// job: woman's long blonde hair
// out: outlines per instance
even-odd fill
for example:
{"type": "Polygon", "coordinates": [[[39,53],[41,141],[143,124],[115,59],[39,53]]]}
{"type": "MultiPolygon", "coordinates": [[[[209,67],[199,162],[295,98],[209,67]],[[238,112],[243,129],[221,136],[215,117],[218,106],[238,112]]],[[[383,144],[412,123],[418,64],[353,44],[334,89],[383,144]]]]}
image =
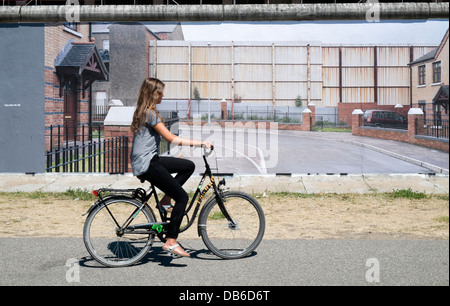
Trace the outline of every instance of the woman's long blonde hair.
{"type": "Polygon", "coordinates": [[[142,127],[143,123],[148,120],[148,110],[153,110],[162,121],[162,119],[157,110],[156,105],[160,103],[163,96],[163,92],[165,85],[163,82],[158,79],[154,78],[148,78],[144,80],[141,86],[137,103],[137,106],[133,116],[133,120],[131,125],[131,129],[135,135],[142,127]]]}

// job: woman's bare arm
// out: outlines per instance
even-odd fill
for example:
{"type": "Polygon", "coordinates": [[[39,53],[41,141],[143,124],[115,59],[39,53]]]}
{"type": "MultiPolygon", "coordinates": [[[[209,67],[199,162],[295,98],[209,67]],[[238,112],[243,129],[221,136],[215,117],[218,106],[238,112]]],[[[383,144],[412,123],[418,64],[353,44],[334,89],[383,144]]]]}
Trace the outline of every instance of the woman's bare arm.
{"type": "Polygon", "coordinates": [[[205,146],[209,149],[211,145],[209,142],[205,141],[200,141],[189,139],[179,137],[170,132],[163,123],[159,123],[154,126],[155,130],[167,141],[172,144],[173,144],[181,146],[198,146],[196,147],[205,146]]]}

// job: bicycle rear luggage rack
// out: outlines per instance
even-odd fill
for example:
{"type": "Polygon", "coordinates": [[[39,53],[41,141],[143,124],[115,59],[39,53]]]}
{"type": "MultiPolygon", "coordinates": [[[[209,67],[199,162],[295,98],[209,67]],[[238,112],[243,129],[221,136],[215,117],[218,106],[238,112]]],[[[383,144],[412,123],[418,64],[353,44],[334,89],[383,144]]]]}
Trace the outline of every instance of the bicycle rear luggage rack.
{"type": "Polygon", "coordinates": [[[100,188],[102,189],[95,190],[94,189],[93,194],[103,201],[103,197],[104,198],[110,195],[121,195],[134,198],[140,200],[144,200],[147,194],[145,190],[146,189],[141,188],[129,189],[120,189],[100,188]],[[103,195],[106,193],[111,193],[109,194],[103,195]]]}

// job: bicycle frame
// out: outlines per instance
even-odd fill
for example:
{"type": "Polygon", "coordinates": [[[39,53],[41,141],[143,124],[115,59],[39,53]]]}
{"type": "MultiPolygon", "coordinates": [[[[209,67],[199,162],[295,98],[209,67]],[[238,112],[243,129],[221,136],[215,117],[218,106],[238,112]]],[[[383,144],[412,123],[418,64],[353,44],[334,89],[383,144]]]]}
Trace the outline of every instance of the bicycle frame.
{"type": "MultiPolygon", "coordinates": [[[[95,202],[83,216],[89,214],[93,209],[99,205],[104,205],[105,201],[111,197],[120,196],[137,199],[143,204],[138,208],[136,208],[123,225],[118,224],[112,213],[110,211],[107,206],[105,207],[116,225],[118,235],[122,235],[127,229],[132,229],[132,231],[139,229],[154,230],[153,225],[164,225],[168,223],[169,219],[165,210],[160,203],[157,194],[155,186],[151,184],[151,190],[148,194],[142,188],[132,189],[125,189],[121,190],[115,189],[100,189],[92,193],[99,197],[99,201],[95,202]],[[137,215],[144,207],[148,206],[148,202],[152,196],[154,196],[160,216],[162,222],[157,222],[153,224],[140,224],[128,227],[137,215]],[[102,192],[112,192],[114,193],[104,197],[100,196],[102,192]]],[[[206,157],[210,155],[212,151],[212,148],[210,152],[203,155],[203,159],[205,164],[205,171],[203,175],[192,199],[184,214],[188,220],[188,224],[179,231],[183,232],[190,228],[194,222],[196,218],[204,197],[207,192],[212,188],[221,211],[225,217],[230,223],[230,225],[236,225],[226,210],[219,186],[226,183],[224,179],[217,185],[206,157]],[[188,214],[192,208],[197,199],[197,203],[190,221],[188,214]],[[206,177],[209,177],[210,182],[202,191],[202,187],[206,177]]],[[[162,234],[159,229],[158,234],[162,234]]],[[[152,211],[149,206],[149,210],[152,211]]]]}
{"type": "MultiPolygon", "coordinates": [[[[185,231],[190,228],[195,221],[200,207],[202,203],[204,196],[212,187],[220,208],[222,212],[229,222],[233,225],[235,225],[234,221],[231,218],[226,210],[219,188],[220,184],[225,184],[224,180],[217,185],[208,162],[207,163],[206,154],[204,154],[203,158],[205,165],[205,171],[192,198],[190,203],[186,209],[184,214],[188,220],[188,224],[181,229],[180,228],[180,233],[185,231]],[[209,177],[210,182],[202,191],[202,187],[206,177],[209,177]],[[189,219],[188,214],[192,208],[195,202],[197,202],[193,213],[191,219],[189,219]]],[[[161,206],[157,197],[155,188],[153,184],[151,186],[152,190],[150,194],[151,196],[153,193],[155,198],[162,222],[167,222],[168,220],[166,211],[161,206]]]]}

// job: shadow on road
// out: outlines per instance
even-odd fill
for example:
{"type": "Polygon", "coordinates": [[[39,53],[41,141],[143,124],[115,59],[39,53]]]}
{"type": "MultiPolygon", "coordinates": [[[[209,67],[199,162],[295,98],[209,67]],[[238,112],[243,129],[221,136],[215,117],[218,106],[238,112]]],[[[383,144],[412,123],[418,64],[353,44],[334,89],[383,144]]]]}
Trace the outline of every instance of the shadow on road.
{"type": "MultiPolygon", "coordinates": [[[[168,254],[162,250],[162,246],[155,247],[153,246],[146,256],[139,262],[132,266],[136,266],[155,263],[161,266],[170,267],[177,267],[182,268],[187,266],[186,260],[201,260],[216,261],[225,260],[217,256],[207,249],[202,249],[198,250],[194,249],[188,245],[182,246],[185,251],[192,256],[189,258],[174,257],[168,254]]],[[[83,267],[90,268],[109,268],[102,265],[89,256],[84,256],[86,257],[80,258],[79,265],[83,267]]],[[[254,251],[249,255],[245,258],[256,256],[258,252],[254,251]]]]}

